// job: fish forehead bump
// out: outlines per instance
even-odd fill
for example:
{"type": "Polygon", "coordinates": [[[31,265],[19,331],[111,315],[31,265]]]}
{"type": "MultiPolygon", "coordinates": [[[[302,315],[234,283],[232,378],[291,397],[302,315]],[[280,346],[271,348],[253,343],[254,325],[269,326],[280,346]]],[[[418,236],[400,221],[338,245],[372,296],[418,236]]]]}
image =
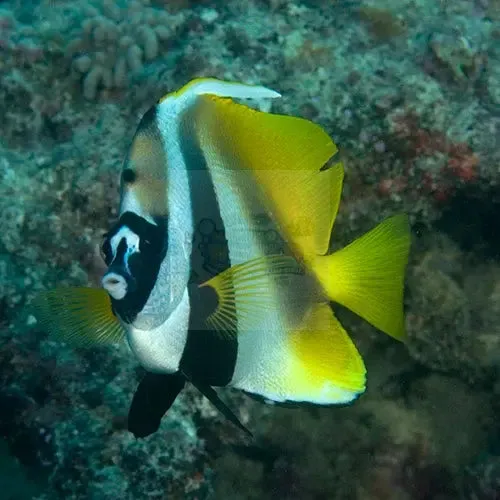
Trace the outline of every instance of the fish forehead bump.
{"type": "Polygon", "coordinates": [[[168,153],[165,143],[164,132],[158,120],[158,108],[156,104],[144,114],[138,126],[124,163],[121,175],[121,205],[120,212],[132,211],[145,218],[149,215],[153,217],[166,215],[168,211],[168,153]]]}
{"type": "Polygon", "coordinates": [[[133,190],[123,191],[122,193],[119,212],[121,216],[122,215],[127,212],[131,212],[144,219],[149,223],[153,225],[157,225],[152,215],[148,213],[147,208],[142,205],[140,199],[133,190]]]}

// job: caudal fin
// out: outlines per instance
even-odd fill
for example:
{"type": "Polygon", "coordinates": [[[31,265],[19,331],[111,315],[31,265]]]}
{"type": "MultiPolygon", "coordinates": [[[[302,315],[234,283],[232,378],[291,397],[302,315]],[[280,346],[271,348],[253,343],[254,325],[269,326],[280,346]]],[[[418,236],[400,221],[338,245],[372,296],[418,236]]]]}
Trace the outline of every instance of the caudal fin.
{"type": "Polygon", "coordinates": [[[330,255],[318,258],[314,265],[314,269],[330,300],[337,302],[345,306],[385,333],[399,340],[404,340],[405,336],[403,306],[404,279],[410,244],[410,230],[407,215],[398,215],[389,218],[367,233],[344,248],[330,255]]]}

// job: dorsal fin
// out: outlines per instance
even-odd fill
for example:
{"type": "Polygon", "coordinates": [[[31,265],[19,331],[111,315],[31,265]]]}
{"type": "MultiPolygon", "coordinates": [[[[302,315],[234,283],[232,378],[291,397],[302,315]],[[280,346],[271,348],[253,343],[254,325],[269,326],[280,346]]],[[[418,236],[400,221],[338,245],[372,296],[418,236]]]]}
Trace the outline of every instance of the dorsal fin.
{"type": "Polygon", "coordinates": [[[261,201],[277,224],[283,236],[294,250],[298,258],[306,258],[325,253],[328,249],[331,230],[338,210],[343,179],[343,166],[338,163],[329,165],[338,149],[323,129],[312,122],[299,118],[260,112],[226,99],[211,95],[199,96],[191,114],[201,149],[204,153],[208,167],[212,169],[225,169],[225,175],[229,177],[243,171],[252,175],[256,189],[260,190],[261,201]]]}

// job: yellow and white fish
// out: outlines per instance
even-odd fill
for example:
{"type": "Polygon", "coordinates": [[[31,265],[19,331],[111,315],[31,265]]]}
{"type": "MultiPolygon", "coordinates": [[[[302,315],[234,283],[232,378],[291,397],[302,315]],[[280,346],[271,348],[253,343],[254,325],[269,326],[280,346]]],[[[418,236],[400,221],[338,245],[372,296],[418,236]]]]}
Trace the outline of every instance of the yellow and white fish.
{"type": "Polygon", "coordinates": [[[341,163],[331,161],[338,148],[321,127],[304,119],[256,111],[232,99],[276,99],[280,94],[267,88],[200,78],[161,99],[140,121],[121,174],[121,201],[118,221],[106,236],[102,248],[108,269],[102,279],[103,289],[79,288],[54,289],[39,296],[35,303],[37,317],[48,330],[78,344],[128,341],[131,351],[148,373],[139,384],[129,414],[129,429],[137,436],[146,436],[157,430],[162,418],[188,380],[239,427],[246,430],[219,398],[213,386],[228,386],[276,403],[348,404],[365,391],[365,365],[354,344],[333,313],[330,302],[341,303],[390,336],[404,339],[403,289],[410,242],[409,226],[406,215],[393,216],[340,251],[328,254],[330,237],[339,206],[344,173],[341,163]],[[205,265],[206,254],[196,240],[197,228],[209,221],[218,235],[217,268],[205,265]]]}

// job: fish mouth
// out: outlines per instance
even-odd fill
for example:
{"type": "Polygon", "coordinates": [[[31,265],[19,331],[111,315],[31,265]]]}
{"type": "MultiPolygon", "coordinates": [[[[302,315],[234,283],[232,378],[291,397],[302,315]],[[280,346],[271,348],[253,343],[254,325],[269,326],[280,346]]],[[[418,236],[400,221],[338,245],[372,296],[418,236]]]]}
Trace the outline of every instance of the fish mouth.
{"type": "Polygon", "coordinates": [[[115,266],[111,266],[108,271],[103,277],[101,281],[102,286],[114,300],[121,300],[125,298],[128,293],[134,291],[136,288],[136,284],[135,279],[122,269],[116,269],[115,266]]]}
{"type": "Polygon", "coordinates": [[[122,300],[126,296],[128,289],[128,285],[127,281],[124,276],[118,273],[114,272],[107,272],[103,277],[101,282],[103,287],[109,294],[113,299],[118,300],[122,300]]]}

